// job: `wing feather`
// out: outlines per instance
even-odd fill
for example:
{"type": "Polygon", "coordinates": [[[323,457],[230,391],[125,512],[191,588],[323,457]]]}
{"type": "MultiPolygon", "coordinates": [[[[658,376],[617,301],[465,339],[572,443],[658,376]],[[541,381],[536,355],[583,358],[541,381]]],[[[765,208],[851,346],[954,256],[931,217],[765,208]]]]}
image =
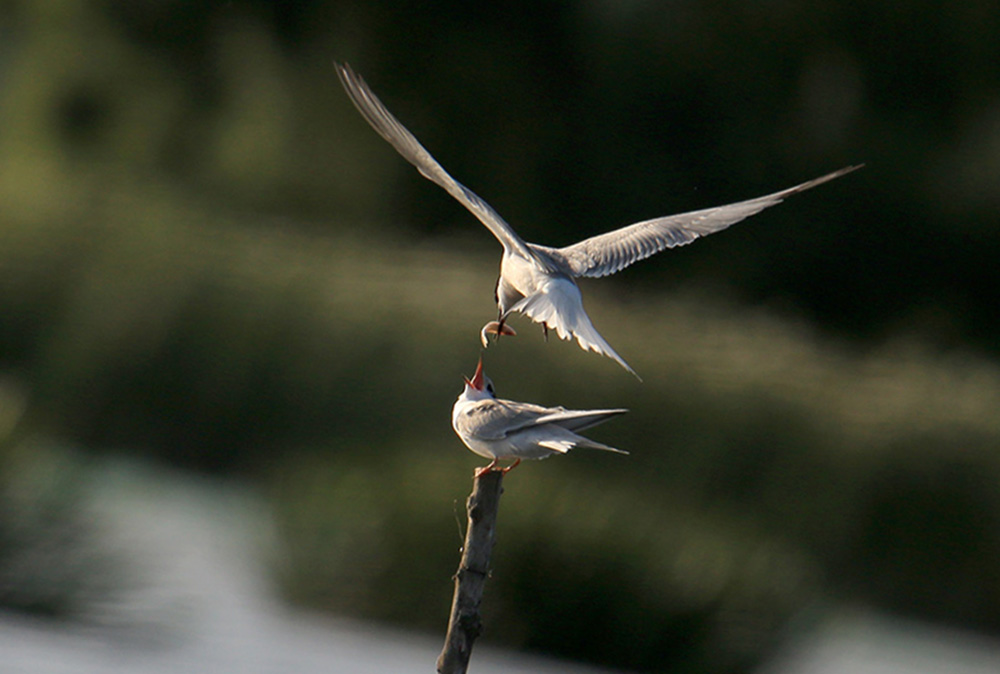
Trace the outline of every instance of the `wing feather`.
{"type": "Polygon", "coordinates": [[[537,418],[536,424],[554,424],[571,431],[581,431],[599,424],[615,416],[626,413],[627,409],[581,410],[567,410],[563,408],[555,408],[549,413],[537,418]]]}
{"type": "Polygon", "coordinates": [[[535,425],[538,418],[551,410],[544,407],[527,403],[513,403],[509,400],[485,399],[467,407],[460,421],[469,434],[484,440],[500,440],[517,431],[535,425]]]}
{"type": "Polygon", "coordinates": [[[356,108],[377,133],[387,141],[426,178],[443,188],[482,222],[505,248],[514,250],[528,259],[535,259],[535,255],[504,219],[484,200],[452,177],[419,142],[389,111],[370,89],[365,81],[346,64],[337,63],[336,68],[339,79],[356,108]]]}
{"type": "Polygon", "coordinates": [[[512,434],[534,428],[551,424],[570,431],[584,430],[626,412],[626,409],[580,410],[568,410],[562,407],[550,408],[529,403],[523,403],[500,399],[485,399],[467,407],[460,421],[470,435],[489,440],[500,440],[512,434]]]}
{"type": "Polygon", "coordinates": [[[780,202],[790,196],[819,185],[858,169],[861,165],[847,167],[796,186],[757,198],[722,206],[648,220],[584,240],[573,245],[549,252],[563,259],[567,267],[574,276],[601,277],[615,273],[634,263],[667,249],[687,244],[700,237],[717,232],[780,202]]]}

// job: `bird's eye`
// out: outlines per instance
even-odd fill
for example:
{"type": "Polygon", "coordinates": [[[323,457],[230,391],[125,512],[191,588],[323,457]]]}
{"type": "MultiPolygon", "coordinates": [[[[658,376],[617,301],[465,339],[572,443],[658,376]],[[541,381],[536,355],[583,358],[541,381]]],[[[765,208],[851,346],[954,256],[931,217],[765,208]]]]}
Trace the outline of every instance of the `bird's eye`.
{"type": "Polygon", "coordinates": [[[495,395],[495,391],[492,382],[488,382],[486,385],[486,389],[491,395],[495,395]]]}

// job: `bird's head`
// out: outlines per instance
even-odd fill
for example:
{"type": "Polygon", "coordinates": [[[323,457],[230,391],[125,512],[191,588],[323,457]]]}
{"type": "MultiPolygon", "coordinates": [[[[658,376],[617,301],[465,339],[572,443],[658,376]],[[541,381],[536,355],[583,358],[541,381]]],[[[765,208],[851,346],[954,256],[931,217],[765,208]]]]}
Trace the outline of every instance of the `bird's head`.
{"type": "Polygon", "coordinates": [[[465,389],[464,394],[467,399],[478,399],[491,398],[495,397],[494,388],[491,379],[484,374],[483,369],[482,357],[480,357],[474,374],[472,378],[464,378],[465,384],[465,389]]]}

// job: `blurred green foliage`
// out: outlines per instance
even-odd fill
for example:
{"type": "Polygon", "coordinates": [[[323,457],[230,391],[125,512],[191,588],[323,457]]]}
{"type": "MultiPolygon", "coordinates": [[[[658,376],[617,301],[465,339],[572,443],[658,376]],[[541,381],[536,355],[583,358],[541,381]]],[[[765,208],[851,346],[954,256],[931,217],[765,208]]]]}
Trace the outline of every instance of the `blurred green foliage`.
{"type": "MultiPolygon", "coordinates": [[[[1000,5],[979,1],[945,9],[940,3],[520,2],[505,5],[395,2],[8,2],[0,4],[0,451],[1,579],[18,552],[53,539],[79,551],[74,511],[70,454],[30,450],[39,436],[95,452],[120,452],[252,480],[270,495],[287,547],[274,566],[286,596],[315,607],[443,632],[472,457],[447,427],[450,406],[480,352],[475,329],[491,316],[498,247],[469,215],[416,173],[364,125],[337,86],[331,61],[347,58],[447,167],[495,206],[529,239],[558,245],[640,219],[755,196],[854,162],[867,161],[866,170],[802,196],[718,236],[583,288],[596,326],[646,379],[640,386],[608,361],[556,340],[545,344],[533,325],[486,354],[486,367],[505,397],[576,407],[628,406],[632,413],[594,432],[632,455],[577,454],[520,468],[507,479],[486,619],[489,640],[640,670],[739,672],[766,653],[790,617],[830,596],[986,630],[1000,630],[998,462],[1000,375],[996,362],[1000,171],[1000,5]],[[43,484],[25,475],[67,476],[43,484]]],[[[45,593],[0,597],[7,606],[65,613],[89,577],[84,563],[45,593]]]]}
{"type": "Polygon", "coordinates": [[[130,573],[120,554],[108,549],[100,526],[83,494],[89,486],[88,457],[43,437],[32,437],[5,448],[3,470],[0,476],[0,604],[3,608],[53,618],[95,621],[99,619],[99,607],[113,603],[130,587],[130,573]]]}

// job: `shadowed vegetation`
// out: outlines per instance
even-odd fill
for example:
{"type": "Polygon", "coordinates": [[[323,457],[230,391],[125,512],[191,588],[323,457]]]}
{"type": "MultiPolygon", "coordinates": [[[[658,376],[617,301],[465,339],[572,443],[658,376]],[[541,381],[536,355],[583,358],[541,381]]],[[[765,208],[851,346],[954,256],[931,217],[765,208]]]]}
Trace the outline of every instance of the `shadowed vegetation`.
{"type": "Polygon", "coordinates": [[[573,407],[628,406],[631,414],[595,429],[594,438],[631,451],[628,458],[587,452],[525,465],[509,476],[486,605],[487,640],[627,668],[692,672],[746,671],[804,609],[841,599],[993,632],[1000,630],[1000,547],[997,280],[997,3],[972,2],[943,14],[934,3],[799,6],[677,3],[517,3],[516,7],[388,3],[6,2],[0,117],[0,448],[0,599],[5,607],[52,615],[75,615],[108,577],[74,489],[88,457],[112,452],[248,481],[268,495],[284,542],[273,569],[283,595],[306,606],[441,632],[460,538],[455,521],[477,464],[448,428],[450,407],[480,353],[477,328],[490,319],[499,248],[477,222],[415,172],[365,126],[336,84],[332,59],[347,59],[454,174],[498,208],[528,239],[556,246],[639,219],[752,197],[864,160],[865,170],[787,202],[731,230],[582,288],[595,326],[646,380],[640,385],[615,365],[513,318],[520,335],[486,351],[485,364],[503,397],[573,407]],[[66,566],[24,564],[38,550],[65,551],[66,566]]]}

